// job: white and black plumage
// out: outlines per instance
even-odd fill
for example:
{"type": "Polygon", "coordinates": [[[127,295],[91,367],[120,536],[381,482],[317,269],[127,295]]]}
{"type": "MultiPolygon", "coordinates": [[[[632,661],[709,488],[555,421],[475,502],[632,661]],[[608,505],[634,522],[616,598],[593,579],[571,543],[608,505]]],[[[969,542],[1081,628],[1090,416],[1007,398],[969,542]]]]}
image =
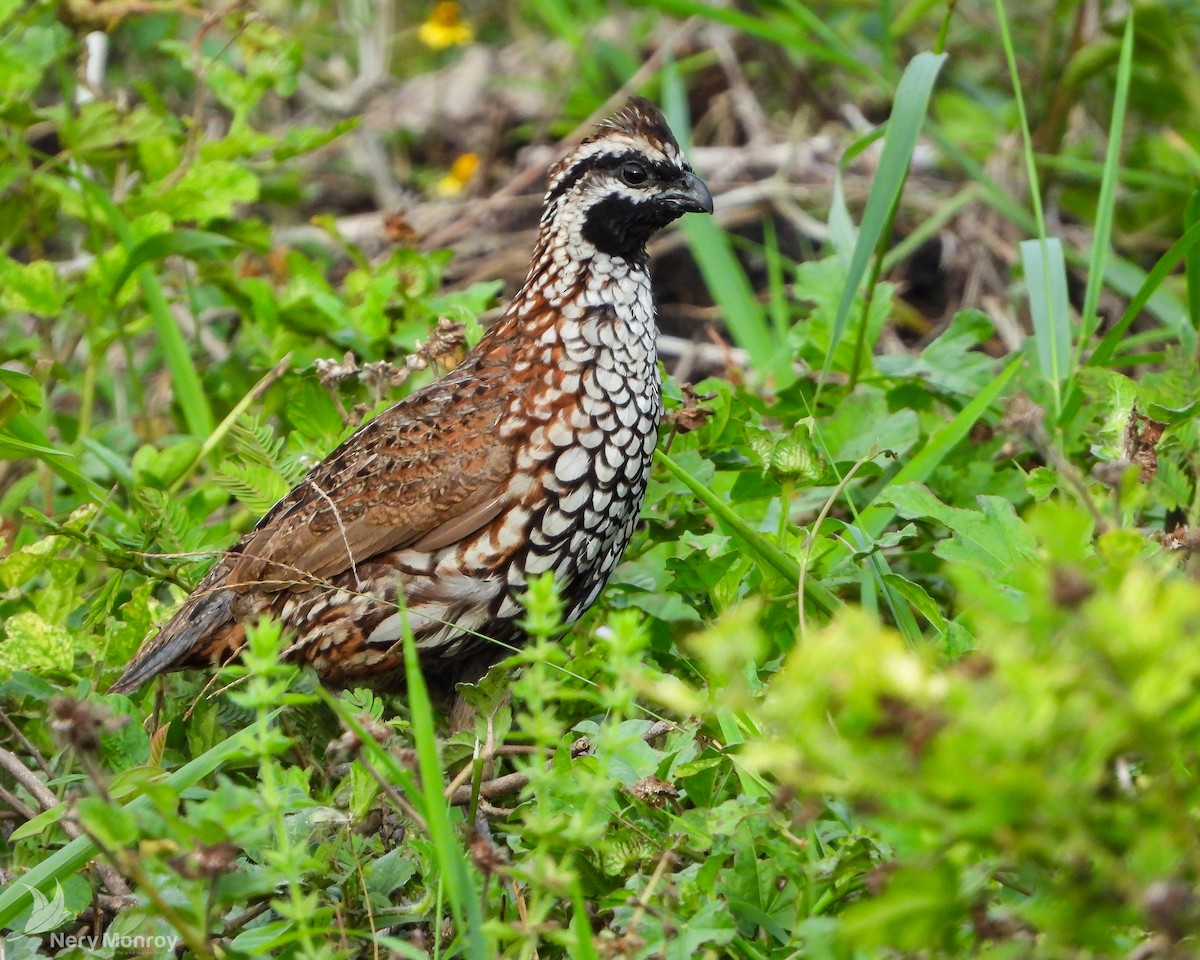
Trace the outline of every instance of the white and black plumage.
{"type": "Polygon", "coordinates": [[[687,164],[661,113],[645,99],[635,98],[552,168],[528,278],[501,317],[456,369],[387,410],[338,447],[219,561],[163,628],[146,642],[111,690],[126,693],[164,671],[221,664],[237,656],[248,624],[267,614],[280,620],[292,637],[285,658],[310,666],[329,684],[385,682],[403,669],[397,591],[403,591],[408,618],[426,673],[451,682],[504,655],[504,647],[487,648],[487,639],[518,642],[519,597],[530,577],[553,570],[573,622],[594,602],[631,539],[643,499],[663,408],[655,347],[655,311],[645,247],[650,235],[687,212],[712,212],[712,195],[687,164]]]}

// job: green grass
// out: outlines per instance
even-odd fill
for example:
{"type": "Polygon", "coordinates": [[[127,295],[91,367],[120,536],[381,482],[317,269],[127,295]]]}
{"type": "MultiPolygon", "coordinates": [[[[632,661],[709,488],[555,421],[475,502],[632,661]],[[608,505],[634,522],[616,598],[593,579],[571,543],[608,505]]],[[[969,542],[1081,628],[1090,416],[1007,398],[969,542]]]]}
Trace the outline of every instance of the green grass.
{"type": "MultiPolygon", "coordinates": [[[[1035,18],[1010,3],[782,4],[739,9],[681,0],[645,0],[620,11],[595,1],[466,7],[477,45],[579,57],[563,74],[492,78],[493,90],[548,91],[541,114],[525,125],[500,120],[486,149],[451,125],[429,134],[384,129],[380,142],[414,191],[441,179],[456,155],[481,151],[480,196],[520,174],[524,146],[587,116],[624,84],[660,101],[682,142],[729,161],[769,143],[793,143],[801,163],[745,237],[698,216],[679,224],[705,293],[747,368],[695,386],[710,417],[690,432],[664,429],[639,530],[595,610],[567,629],[553,582],[536,580],[526,599],[527,645],[464,694],[477,709],[474,728],[447,733],[405,637],[406,692],[330,691],[278,659],[284,639],[270,623],[253,628],[243,665],[172,676],[128,698],[103,694],[143,637],[286,487],[370,411],[433,375],[382,388],[353,377],[322,385],[317,359],[404,362],[443,317],[475,325],[497,299],[494,283],[447,290],[448,253],[404,246],[279,247],[277,227],[342,211],[326,185],[367,197],[349,122],[312,118],[302,74],[325,85],[379,50],[331,5],[191,17],[121,7],[101,26],[39,1],[0,13],[0,553],[0,931],[6,957],[52,956],[51,932],[168,936],[188,957],[703,958],[1069,957],[1190,954],[1197,934],[1194,758],[1200,597],[1193,570],[1200,516],[1200,119],[1200,19],[1166,0],[1096,10],[1063,4],[1035,18]],[[912,255],[949,232],[961,251],[944,273],[952,316],[906,304],[912,255]],[[98,25],[111,36],[110,68],[93,101],[75,96],[81,46],[98,25]],[[824,221],[827,248],[794,228],[824,221]],[[995,321],[1026,336],[1011,352],[995,321]]],[[[424,48],[406,10],[390,39],[387,87],[457,64],[464,50],[424,48]]],[[[668,377],[668,408],[686,396],[668,377]]]]}

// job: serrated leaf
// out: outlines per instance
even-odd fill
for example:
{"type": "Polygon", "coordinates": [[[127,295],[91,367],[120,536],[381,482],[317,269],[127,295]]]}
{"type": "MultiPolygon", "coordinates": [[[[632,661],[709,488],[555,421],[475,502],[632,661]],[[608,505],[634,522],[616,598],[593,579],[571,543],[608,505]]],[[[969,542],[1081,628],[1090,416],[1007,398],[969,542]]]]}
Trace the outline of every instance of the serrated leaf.
{"type": "Polygon", "coordinates": [[[916,357],[903,353],[884,354],[876,358],[876,365],[881,373],[891,376],[920,377],[923,382],[943,390],[965,396],[973,395],[983,388],[992,377],[994,362],[992,357],[977,348],[994,335],[994,325],[989,317],[980,310],[968,309],[955,314],[947,328],[916,357]]]}
{"type": "Polygon", "coordinates": [[[167,213],[175,221],[191,220],[201,224],[232,217],[238,204],[251,203],[259,197],[259,183],[257,177],[243,164],[225,160],[197,161],[175,182],[164,190],[160,184],[150,185],[138,202],[146,209],[167,213]]]}
{"type": "Polygon", "coordinates": [[[456,688],[458,692],[472,707],[479,717],[488,717],[497,712],[507,699],[510,688],[510,670],[498,663],[488,670],[487,674],[474,684],[461,684],[456,688]]]}
{"type": "Polygon", "coordinates": [[[54,265],[48,261],[38,260],[27,263],[19,263],[0,254],[0,304],[9,310],[27,312],[44,317],[54,317],[61,311],[66,299],[68,287],[60,281],[54,265]]]}
{"type": "Polygon", "coordinates": [[[70,635],[65,628],[49,623],[33,611],[23,611],[8,617],[3,626],[6,637],[0,641],[0,672],[19,669],[41,674],[64,674],[69,672],[74,662],[74,645],[70,635]]]}
{"type": "Polygon", "coordinates": [[[913,483],[891,488],[880,497],[894,504],[898,512],[907,519],[924,519],[936,521],[950,532],[950,537],[938,542],[934,552],[943,559],[969,563],[994,573],[1007,573],[1020,562],[1032,558],[1037,551],[1033,534],[1019,517],[1009,501],[993,496],[982,496],[977,499],[981,509],[976,511],[948,506],[941,501],[924,485],[913,483]]]}

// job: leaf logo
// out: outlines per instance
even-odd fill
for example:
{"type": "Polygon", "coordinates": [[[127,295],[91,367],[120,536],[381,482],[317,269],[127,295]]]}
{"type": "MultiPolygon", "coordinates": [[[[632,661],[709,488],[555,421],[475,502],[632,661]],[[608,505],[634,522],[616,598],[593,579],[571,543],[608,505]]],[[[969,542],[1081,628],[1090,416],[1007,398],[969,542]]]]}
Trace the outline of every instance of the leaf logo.
{"type": "Polygon", "coordinates": [[[60,883],[56,880],[53,899],[49,899],[37,888],[25,884],[35,904],[22,932],[26,935],[38,935],[57,929],[72,918],[73,912],[65,907],[63,892],[60,883]]]}

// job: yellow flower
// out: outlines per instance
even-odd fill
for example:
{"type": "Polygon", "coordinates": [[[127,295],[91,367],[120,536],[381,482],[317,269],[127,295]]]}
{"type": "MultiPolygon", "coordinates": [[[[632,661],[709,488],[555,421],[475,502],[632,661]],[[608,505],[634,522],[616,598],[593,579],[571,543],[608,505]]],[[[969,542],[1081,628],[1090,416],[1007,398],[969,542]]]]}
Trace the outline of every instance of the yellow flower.
{"type": "Polygon", "coordinates": [[[476,171],[480,163],[480,157],[474,153],[466,153],[457,157],[452,164],[449,173],[434,185],[434,192],[441,196],[454,196],[461,192],[476,171]]]}
{"type": "Polygon", "coordinates": [[[470,25],[462,20],[459,4],[453,0],[441,0],[434,7],[429,17],[418,29],[418,38],[425,45],[435,50],[441,50],[452,46],[466,44],[473,40],[473,31],[470,25]]]}

